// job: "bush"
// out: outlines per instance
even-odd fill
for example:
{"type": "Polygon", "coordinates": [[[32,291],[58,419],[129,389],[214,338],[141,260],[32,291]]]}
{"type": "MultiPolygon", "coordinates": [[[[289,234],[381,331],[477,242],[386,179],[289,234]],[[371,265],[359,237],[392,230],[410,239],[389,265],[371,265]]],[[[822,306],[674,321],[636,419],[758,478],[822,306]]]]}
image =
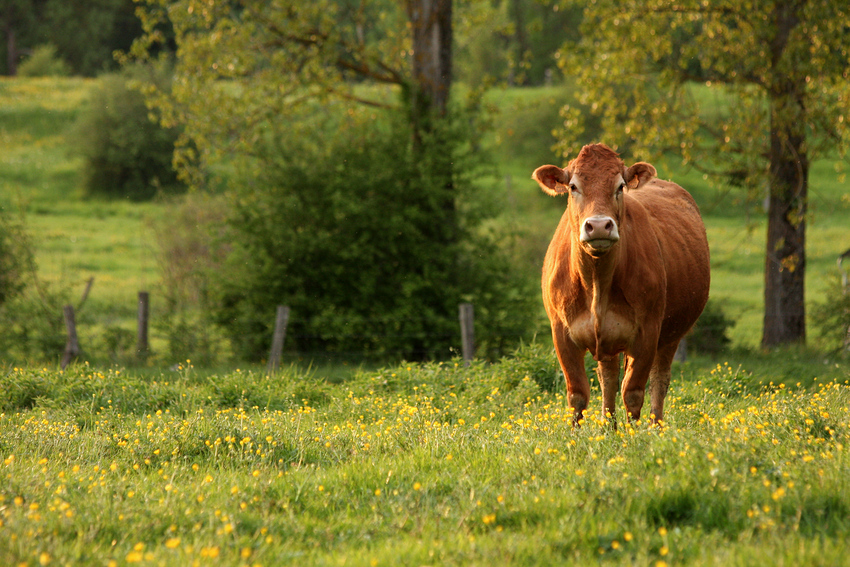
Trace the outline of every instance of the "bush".
{"type": "Polygon", "coordinates": [[[814,305],[811,310],[812,322],[825,342],[827,347],[835,351],[850,351],[850,289],[846,288],[840,275],[836,273],[833,277],[826,295],[827,300],[814,305]]]}
{"type": "Polygon", "coordinates": [[[21,363],[32,361],[59,360],[64,349],[66,335],[62,307],[68,303],[69,291],[59,285],[51,285],[38,280],[32,247],[22,222],[14,220],[0,208],[0,359],[21,363]]]}
{"type": "Polygon", "coordinates": [[[735,321],[729,318],[717,301],[709,300],[691,332],[687,337],[687,344],[688,348],[700,353],[715,355],[725,350],[732,341],[727,335],[728,330],[735,325],[735,321]]]}
{"type": "Polygon", "coordinates": [[[141,200],[150,199],[158,193],[175,193],[185,190],[172,165],[174,145],[179,133],[175,128],[164,128],[153,120],[142,93],[133,87],[134,80],[143,77],[166,91],[170,78],[169,69],[137,66],[118,74],[103,75],[92,92],[88,109],[81,114],[70,135],[77,152],[84,158],[83,183],[87,194],[141,200]]]}
{"type": "Polygon", "coordinates": [[[414,359],[447,358],[459,344],[458,303],[471,300],[476,306],[476,338],[502,350],[528,333],[535,312],[533,284],[517,278],[492,238],[480,230],[482,214],[472,180],[477,170],[465,156],[467,135],[450,122],[414,151],[410,129],[400,117],[391,114],[338,118],[328,109],[309,126],[310,132],[322,132],[321,138],[300,133],[295,128],[259,148],[260,163],[253,169],[262,173],[237,191],[230,223],[234,249],[219,280],[218,296],[211,307],[218,309],[218,322],[228,328],[238,354],[251,360],[267,356],[276,304],[287,304],[293,309],[286,341],[303,353],[332,353],[349,358],[414,359]],[[454,161],[454,177],[448,181],[437,174],[443,156],[454,161]],[[510,332],[508,341],[498,341],[496,335],[510,332]]]}
{"type": "Polygon", "coordinates": [[[18,76],[25,77],[69,76],[71,72],[70,66],[61,58],[57,56],[57,50],[56,46],[49,44],[36,46],[29,57],[18,66],[17,71],[18,76]]]}
{"type": "Polygon", "coordinates": [[[155,329],[166,341],[165,351],[154,354],[169,365],[189,358],[199,365],[210,366],[225,362],[230,355],[230,349],[222,330],[216,323],[209,308],[211,304],[209,287],[220,275],[227,250],[227,202],[222,198],[193,193],[173,201],[169,214],[153,221],[151,225],[156,241],[155,254],[161,278],[158,294],[165,300],[165,312],[156,320],[155,329]]]}
{"type": "Polygon", "coordinates": [[[27,362],[59,361],[64,350],[66,339],[66,333],[63,316],[63,305],[69,303],[69,295],[67,290],[34,281],[11,300],[0,306],[0,359],[13,360],[20,364],[27,362]]]}
{"type": "Polygon", "coordinates": [[[0,307],[24,290],[27,271],[31,266],[33,256],[22,224],[14,220],[0,207],[0,307]]]}

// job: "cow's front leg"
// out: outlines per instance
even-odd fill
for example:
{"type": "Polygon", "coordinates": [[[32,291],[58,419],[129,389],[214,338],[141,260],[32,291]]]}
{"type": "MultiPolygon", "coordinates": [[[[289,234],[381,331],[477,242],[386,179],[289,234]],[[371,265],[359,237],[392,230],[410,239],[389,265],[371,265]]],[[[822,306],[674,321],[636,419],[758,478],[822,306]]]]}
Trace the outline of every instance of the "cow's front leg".
{"type": "Polygon", "coordinates": [[[568,336],[565,327],[553,324],[553,340],[558,358],[565,377],[568,402],[573,412],[573,425],[578,425],[583,418],[588,405],[590,390],[587,376],[584,365],[584,358],[585,350],[577,346],[568,336]]]}
{"type": "Polygon", "coordinates": [[[620,364],[619,355],[612,360],[603,360],[598,362],[597,369],[597,373],[602,391],[603,403],[603,416],[609,420],[614,428],[616,428],[615,406],[616,402],[616,397],[619,390],[619,380],[620,364]]]}

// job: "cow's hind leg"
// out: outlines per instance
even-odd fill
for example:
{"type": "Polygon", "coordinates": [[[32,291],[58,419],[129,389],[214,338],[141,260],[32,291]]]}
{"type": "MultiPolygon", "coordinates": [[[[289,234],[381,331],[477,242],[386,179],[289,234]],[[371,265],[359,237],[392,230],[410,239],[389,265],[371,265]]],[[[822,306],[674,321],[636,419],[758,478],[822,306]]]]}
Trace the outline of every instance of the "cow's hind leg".
{"type": "Polygon", "coordinates": [[[601,385],[603,401],[603,416],[610,420],[611,424],[616,427],[615,409],[616,397],[619,390],[619,382],[620,362],[619,355],[612,360],[599,361],[597,367],[597,374],[601,385]]]}
{"type": "Polygon", "coordinates": [[[671,377],[671,366],[678,346],[678,342],[674,342],[673,344],[660,347],[657,352],[650,374],[651,418],[655,423],[663,421],[663,411],[664,401],[668,390],[671,377]]]}

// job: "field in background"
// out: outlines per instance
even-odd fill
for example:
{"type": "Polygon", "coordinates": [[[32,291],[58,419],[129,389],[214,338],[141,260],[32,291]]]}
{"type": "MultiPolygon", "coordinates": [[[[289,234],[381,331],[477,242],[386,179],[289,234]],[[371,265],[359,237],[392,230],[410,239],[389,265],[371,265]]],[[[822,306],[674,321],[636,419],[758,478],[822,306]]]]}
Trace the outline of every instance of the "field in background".
{"type": "Polygon", "coordinates": [[[163,205],[114,201],[85,200],[81,195],[79,172],[81,160],[72,153],[73,141],[66,136],[96,80],[73,78],[15,79],[3,78],[0,82],[0,203],[14,214],[23,214],[35,249],[40,278],[69,289],[74,305],[79,301],[89,277],[95,278],[91,294],[82,313],[84,318],[90,315],[102,324],[120,323],[132,328],[137,292],[156,285],[158,278],[147,220],[168,212],[163,205]]]}
{"type": "MultiPolygon", "coordinates": [[[[162,203],[139,203],[82,199],[79,186],[79,159],[72,154],[73,141],[65,136],[94,82],[92,79],[0,79],[0,202],[26,214],[26,223],[34,243],[41,277],[67,288],[76,303],[90,276],[96,279],[84,311],[82,324],[99,328],[119,326],[133,331],[138,290],[152,291],[152,317],[159,309],[157,268],[150,220],[169,214],[170,205],[162,203]]],[[[495,155],[492,178],[485,182],[504,212],[494,223],[497,229],[516,230],[522,234],[520,254],[527,260],[524,269],[539,271],[544,251],[566,203],[546,196],[528,179],[534,168],[546,162],[563,163],[551,150],[553,130],[559,126],[558,110],[567,98],[564,89],[556,87],[495,90],[485,100],[495,109],[492,142],[495,155]]],[[[737,322],[730,334],[736,346],[757,347],[761,335],[764,222],[760,215],[747,213],[737,194],[724,195],[699,174],[680,167],[675,161],[655,164],[661,177],[675,180],[690,190],[700,203],[707,226],[712,255],[712,294],[737,322]]],[[[807,302],[822,301],[838,255],[850,244],[846,224],[850,214],[850,201],[832,162],[822,161],[813,165],[811,183],[811,215],[808,236],[807,302]]],[[[810,331],[810,343],[817,346],[817,337],[810,331]]]]}

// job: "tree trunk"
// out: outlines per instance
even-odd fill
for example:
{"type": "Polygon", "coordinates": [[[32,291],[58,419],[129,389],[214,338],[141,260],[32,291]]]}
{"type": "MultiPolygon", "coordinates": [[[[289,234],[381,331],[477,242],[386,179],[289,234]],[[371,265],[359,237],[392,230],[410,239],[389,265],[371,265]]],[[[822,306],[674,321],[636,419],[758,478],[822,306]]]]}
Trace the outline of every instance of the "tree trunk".
{"type": "MultiPolygon", "coordinates": [[[[457,288],[459,277],[455,268],[456,260],[450,252],[455,249],[460,234],[457,217],[453,159],[455,145],[447,126],[448,105],[452,78],[452,0],[406,0],[406,9],[411,28],[412,43],[411,82],[405,86],[407,92],[412,136],[412,149],[421,173],[413,184],[428,183],[432,188],[427,191],[428,202],[423,205],[433,212],[428,226],[423,228],[422,236],[426,241],[441,245],[447,252],[443,261],[449,266],[421,266],[423,275],[432,268],[445,275],[442,281],[444,288],[457,288]]],[[[423,293],[421,300],[423,312],[443,310],[446,306],[441,303],[441,293],[433,294],[423,293]]],[[[423,339],[413,341],[412,351],[406,355],[413,360],[422,360],[429,356],[423,339]]]]}
{"type": "Polygon", "coordinates": [[[807,203],[808,160],[803,147],[803,139],[798,137],[786,137],[773,132],[771,138],[770,190],[766,249],[764,298],[765,306],[762,346],[769,347],[786,343],[803,343],[806,337],[804,291],[806,259],[805,252],[805,218],[807,203]]]}
{"type": "Polygon", "coordinates": [[[765,309],[762,344],[765,348],[788,343],[804,343],[806,337],[804,291],[806,259],[805,252],[805,237],[809,165],[806,150],[805,78],[794,77],[793,66],[787,59],[785,51],[792,32],[800,24],[798,3],[780,0],[774,6],[775,35],[771,44],[771,63],[776,79],[769,90],[770,104],[770,186],[765,264],[765,286],[764,293],[765,309]]]}
{"type": "Polygon", "coordinates": [[[17,72],[17,63],[18,55],[17,51],[15,31],[11,24],[7,24],[6,28],[7,44],[7,72],[8,76],[15,76],[17,72]]]}
{"type": "Polygon", "coordinates": [[[452,76],[452,0],[407,0],[407,13],[412,29],[412,43],[413,49],[412,62],[411,109],[415,124],[433,117],[443,117],[446,113],[452,76]]]}
{"type": "Polygon", "coordinates": [[[514,25],[515,56],[515,60],[513,63],[515,70],[511,69],[512,84],[524,85],[528,84],[528,77],[523,75],[522,70],[522,63],[526,55],[530,50],[527,33],[527,27],[524,16],[524,3],[520,0],[511,0],[510,5],[511,15],[514,25]]]}

